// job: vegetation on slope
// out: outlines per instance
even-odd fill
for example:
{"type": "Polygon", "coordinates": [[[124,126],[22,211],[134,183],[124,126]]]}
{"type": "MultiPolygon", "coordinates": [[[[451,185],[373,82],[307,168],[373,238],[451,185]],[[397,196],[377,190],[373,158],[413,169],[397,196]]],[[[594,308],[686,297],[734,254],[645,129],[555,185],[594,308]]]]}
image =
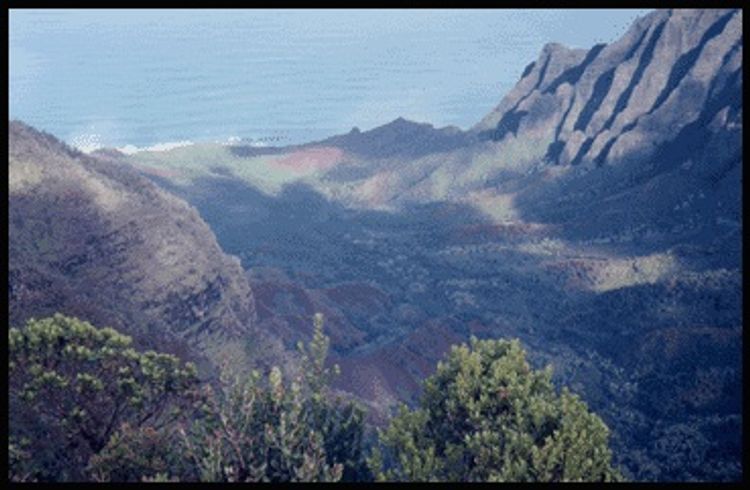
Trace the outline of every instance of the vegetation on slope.
{"type": "Polygon", "coordinates": [[[385,464],[380,447],[366,463],[364,413],[357,405],[330,397],[328,386],[339,367],[326,367],[329,340],[323,333],[323,315],[315,315],[314,337],[308,346],[299,345],[304,371],[289,383],[275,366],[264,380],[258,371],[242,376],[225,369],[217,383],[199,386],[195,367],[171,355],[137,351],[130,346],[132,340],[110,328],[98,329],[88,323],[59,314],[9,330],[9,377],[10,387],[9,480],[16,481],[329,481],[374,479],[368,464],[379,479],[474,481],[478,480],[547,481],[591,480],[610,481],[620,476],[610,465],[607,428],[580,400],[566,392],[557,398],[550,382],[550,372],[531,372],[518,341],[472,341],[472,352],[465,346],[454,348],[448,359],[426,383],[422,407],[411,413],[405,407],[381,436],[388,458],[385,464]]]}

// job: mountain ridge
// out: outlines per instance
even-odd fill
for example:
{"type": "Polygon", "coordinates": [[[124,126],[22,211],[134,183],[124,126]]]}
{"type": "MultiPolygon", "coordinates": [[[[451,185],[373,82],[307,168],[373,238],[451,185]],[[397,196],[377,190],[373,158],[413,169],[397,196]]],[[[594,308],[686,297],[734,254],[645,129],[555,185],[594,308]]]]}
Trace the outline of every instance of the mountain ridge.
{"type": "Polygon", "coordinates": [[[547,160],[555,164],[579,164],[583,160],[601,163],[609,157],[617,158],[632,150],[636,144],[643,146],[659,144],[673,134],[672,125],[678,127],[697,115],[686,111],[702,102],[710,88],[708,81],[724,75],[722,70],[736,70],[742,56],[737,48],[741,43],[742,11],[732,10],[679,11],[656,11],[638,20],[622,38],[609,45],[598,45],[584,53],[552,45],[546,46],[530,71],[489,115],[471,129],[499,142],[508,132],[501,124],[519,113],[531,132],[535,118],[544,122],[544,131],[549,134],[554,126],[554,138],[547,150],[547,160]],[[548,121],[543,120],[550,105],[563,109],[548,121]],[[644,126],[659,135],[660,139],[648,138],[642,134],[644,126]],[[665,78],[662,67],[672,65],[672,69],[665,78]],[[545,70],[551,59],[556,70],[545,70]],[[554,96],[554,105],[547,100],[554,96]],[[535,77],[534,87],[528,89],[535,77]],[[561,53],[569,53],[567,60],[561,53]]]}
{"type": "Polygon", "coordinates": [[[151,346],[166,341],[192,357],[220,358],[225,355],[240,358],[244,356],[238,346],[244,345],[246,335],[255,334],[257,318],[253,296],[238,260],[223,254],[211,231],[192,206],[159,188],[127,165],[86,155],[69,147],[55,138],[18,121],[11,121],[9,128],[9,201],[10,241],[9,310],[11,324],[19,324],[30,318],[60,312],[118,328],[151,346]]]}

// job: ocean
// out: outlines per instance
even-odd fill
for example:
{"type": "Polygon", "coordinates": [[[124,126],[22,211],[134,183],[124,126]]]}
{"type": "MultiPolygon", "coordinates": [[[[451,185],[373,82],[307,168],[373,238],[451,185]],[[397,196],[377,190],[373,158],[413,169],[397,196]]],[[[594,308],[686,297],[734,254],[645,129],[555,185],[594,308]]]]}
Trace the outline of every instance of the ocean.
{"type": "Polygon", "coordinates": [[[644,10],[265,10],[42,10],[14,9],[10,11],[10,115],[46,131],[85,151],[101,147],[158,148],[198,141],[248,141],[255,144],[280,145],[310,141],[345,132],[356,126],[363,131],[401,117],[438,126],[454,125],[466,130],[494,107],[519,79],[524,67],[537,58],[544,44],[551,41],[582,48],[617,39],[644,10]]]}

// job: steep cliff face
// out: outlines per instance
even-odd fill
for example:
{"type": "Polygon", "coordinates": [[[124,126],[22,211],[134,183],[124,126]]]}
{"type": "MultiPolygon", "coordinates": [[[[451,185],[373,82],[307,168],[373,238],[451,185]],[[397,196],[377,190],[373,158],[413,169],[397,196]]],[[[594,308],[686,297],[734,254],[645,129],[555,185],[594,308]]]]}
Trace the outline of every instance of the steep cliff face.
{"type": "Polygon", "coordinates": [[[597,45],[588,51],[567,49],[555,44],[546,45],[538,60],[528,68],[517,85],[488,116],[471,130],[499,142],[513,138],[545,143],[545,161],[556,164],[611,163],[624,159],[651,157],[660,147],[683,137],[690,125],[724,127],[738,123],[738,109],[741,105],[742,15],[741,10],[659,10],[638,20],[622,38],[609,45],[597,45]]]}
{"type": "Polygon", "coordinates": [[[147,345],[158,345],[160,349],[188,350],[216,361],[226,355],[242,356],[241,346],[255,335],[254,326],[256,316],[253,296],[238,260],[223,253],[209,228],[188,204],[160,189],[126,165],[85,156],[69,148],[54,138],[14,120],[10,125],[9,180],[10,264],[9,287],[10,323],[16,326],[30,317],[40,317],[57,311],[121,329],[147,345]]]}
{"type": "Polygon", "coordinates": [[[736,268],[740,255],[742,143],[742,12],[737,10],[657,11],[639,20],[622,39],[606,47],[596,47],[559,71],[573,75],[547,75],[535,66],[555,58],[556,52],[548,47],[517,88],[473,131],[487,138],[501,161],[505,153],[520,146],[526,148],[528,158],[515,162],[516,178],[502,179],[502,164],[486,183],[475,184],[499,195],[511,195],[518,215],[525,220],[561,227],[564,237],[601,242],[637,245],[644,249],[678,245],[689,255],[691,246],[704,246],[725,252],[711,256],[712,264],[736,268]],[[504,131],[504,123],[514,114],[524,113],[514,134],[504,131]],[[528,88],[536,73],[538,88],[528,88]],[[556,108],[545,113],[542,107],[556,108]]]}

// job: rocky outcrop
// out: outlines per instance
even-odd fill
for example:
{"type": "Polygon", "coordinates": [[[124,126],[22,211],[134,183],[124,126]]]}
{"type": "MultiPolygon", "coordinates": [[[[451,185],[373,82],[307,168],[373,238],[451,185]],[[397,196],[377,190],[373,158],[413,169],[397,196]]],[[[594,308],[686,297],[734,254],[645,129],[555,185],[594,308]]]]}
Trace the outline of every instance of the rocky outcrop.
{"type": "Polygon", "coordinates": [[[604,165],[623,160],[653,157],[665,145],[685,137],[684,130],[692,124],[701,126],[738,124],[741,104],[742,14],[740,10],[659,10],[639,19],[621,39],[609,45],[596,45],[588,51],[567,49],[557,44],[548,44],[514,88],[493,111],[472,129],[475,133],[499,143],[512,138],[544,143],[546,163],[567,165],[590,163],[604,165]]]}
{"type": "Polygon", "coordinates": [[[397,118],[389,123],[361,133],[358,128],[354,128],[347,134],[332,137],[315,144],[325,146],[335,146],[355,155],[371,159],[394,158],[415,158],[432,153],[444,152],[462,147],[472,141],[471,136],[454,127],[435,128],[430,124],[413,122],[402,118],[397,118]]]}

